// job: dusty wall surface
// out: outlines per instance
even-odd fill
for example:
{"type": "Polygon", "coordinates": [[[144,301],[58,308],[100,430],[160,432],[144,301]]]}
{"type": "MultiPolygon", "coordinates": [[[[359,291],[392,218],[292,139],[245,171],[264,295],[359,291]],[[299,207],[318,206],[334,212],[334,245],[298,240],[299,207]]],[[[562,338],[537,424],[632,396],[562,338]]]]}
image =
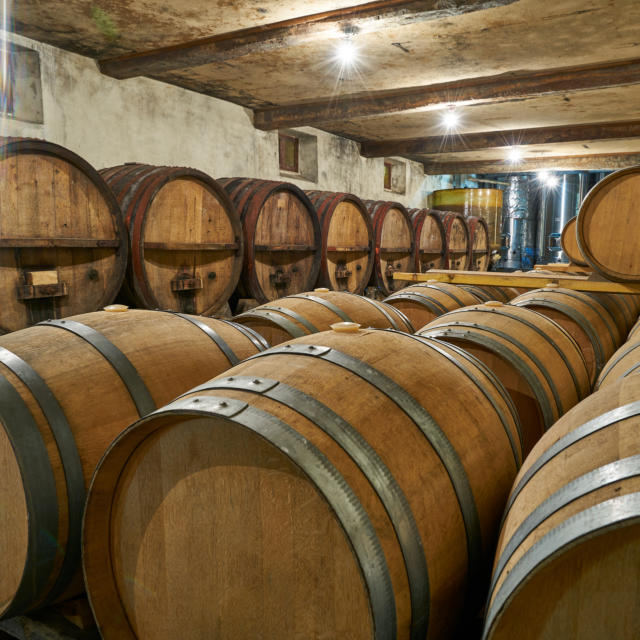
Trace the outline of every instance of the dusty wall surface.
{"type": "Polygon", "coordinates": [[[12,34],[6,37],[15,43],[39,52],[44,123],[40,125],[7,118],[0,118],[0,134],[39,137],[62,145],[77,153],[98,169],[128,162],[195,167],[217,178],[238,176],[291,181],[302,188],[351,192],[365,199],[394,200],[411,207],[425,206],[427,193],[434,188],[424,175],[422,165],[402,159],[406,164],[406,194],[388,193],[383,189],[384,165],[383,158],[371,159],[360,157],[358,143],[312,128],[301,128],[302,132],[317,136],[318,160],[318,182],[280,177],[277,132],[264,132],[253,128],[251,112],[237,105],[146,78],[116,80],[101,74],[93,60],[12,34]]]}

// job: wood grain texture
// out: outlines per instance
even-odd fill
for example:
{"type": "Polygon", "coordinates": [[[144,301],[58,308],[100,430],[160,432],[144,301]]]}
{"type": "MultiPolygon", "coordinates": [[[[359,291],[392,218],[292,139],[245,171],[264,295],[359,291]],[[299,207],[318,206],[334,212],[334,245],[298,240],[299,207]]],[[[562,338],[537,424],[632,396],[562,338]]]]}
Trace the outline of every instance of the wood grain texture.
{"type": "MultiPolygon", "coordinates": [[[[356,559],[307,469],[292,470],[287,454],[242,428],[243,412],[225,418],[212,412],[175,414],[169,406],[163,414],[140,423],[116,442],[95,476],[86,518],[84,560],[90,596],[104,640],[140,638],[186,638],[237,638],[241,628],[243,637],[373,638],[356,559]],[[104,533],[112,531],[110,543],[104,533]]],[[[326,346],[372,368],[364,377],[321,358],[273,350],[236,367],[184,400],[202,406],[209,396],[248,404],[246,411],[258,409],[279,419],[305,439],[306,446],[321,451],[343,478],[370,519],[390,573],[397,617],[396,638],[410,638],[411,608],[408,596],[409,568],[400,551],[399,536],[376,491],[373,475],[315,422],[304,416],[313,399],[326,405],[349,423],[377,454],[405,496],[427,558],[430,590],[428,639],[448,636],[459,621],[469,574],[464,526],[451,481],[434,449],[403,408],[373,384],[376,369],[398,384],[428,410],[451,444],[468,476],[480,523],[482,554],[489,553],[505,495],[518,464],[507,434],[517,438],[515,423],[504,392],[477,362],[451,347],[387,331],[361,330],[351,334],[328,332],[312,335],[287,343],[304,348],[326,346]],[[298,390],[301,404],[289,404],[231,383],[269,379],[298,390]]]]}
{"type": "Polygon", "coordinates": [[[458,286],[434,281],[415,284],[400,290],[385,299],[386,303],[399,310],[407,316],[414,327],[419,328],[429,323],[437,317],[455,309],[478,304],[482,299],[470,292],[458,286]]]}
{"type": "Polygon", "coordinates": [[[320,269],[322,244],[320,226],[313,205],[303,191],[291,183],[241,178],[225,178],[220,181],[241,216],[244,234],[244,261],[241,283],[242,290],[247,297],[251,297],[262,303],[288,295],[312,289],[316,283],[320,269]]]}
{"type": "Polygon", "coordinates": [[[153,309],[168,309],[182,312],[209,315],[225,304],[238,283],[242,267],[242,235],[240,219],[224,190],[209,176],[197,170],[177,167],[161,167],[137,164],[128,164],[101,170],[101,174],[115,193],[122,207],[130,238],[130,262],[127,274],[127,292],[137,306],[153,309]],[[192,279],[186,290],[180,290],[179,282],[192,279]]]}
{"type": "Polygon", "coordinates": [[[612,280],[626,282],[640,282],[640,241],[635,227],[638,195],[640,191],[640,167],[632,167],[611,174],[597,184],[587,195],[581,205],[577,220],[577,242],[584,259],[599,273],[612,280]]]}
{"type": "Polygon", "coordinates": [[[346,321],[358,323],[364,328],[370,327],[384,329],[389,328],[410,333],[414,332],[414,325],[395,307],[380,301],[345,292],[315,290],[298,296],[285,297],[257,307],[234,318],[234,322],[250,327],[264,337],[271,346],[308,334],[329,330],[332,324],[346,321]]]}
{"type": "Polygon", "coordinates": [[[63,147],[40,140],[9,138],[0,138],[0,240],[0,288],[0,333],[24,328],[47,318],[57,318],[96,310],[112,302],[118,291],[124,277],[128,252],[125,228],[121,219],[119,205],[100,176],[86,161],[63,147]],[[52,295],[27,300],[19,292],[19,287],[33,283],[31,275],[50,271],[65,294],[51,291],[52,295]]]}
{"type": "Polygon", "coordinates": [[[407,209],[411,216],[416,240],[416,261],[415,271],[424,272],[432,268],[444,268],[446,251],[446,236],[442,220],[438,214],[428,209],[414,209],[407,209]]]}
{"type": "Polygon", "coordinates": [[[577,216],[567,222],[561,233],[561,246],[563,251],[569,258],[572,263],[581,266],[588,266],[579,248],[576,233],[577,216]]]}
{"type": "Polygon", "coordinates": [[[544,315],[561,325],[577,342],[584,357],[590,374],[591,383],[593,384],[607,361],[623,340],[615,321],[606,308],[596,300],[581,292],[574,292],[557,288],[545,288],[525,293],[512,300],[510,304],[526,307],[544,315]]]}
{"type": "Polygon", "coordinates": [[[400,282],[393,280],[393,273],[415,267],[415,232],[411,218],[407,210],[401,203],[367,200],[363,202],[368,209],[372,219],[375,242],[375,255],[373,271],[370,284],[377,287],[383,294],[388,295],[402,286],[400,282]]]}
{"type": "MultiPolygon", "coordinates": [[[[76,334],[48,325],[40,325],[2,336],[0,346],[19,357],[35,370],[60,406],[69,426],[71,441],[77,450],[81,467],[81,476],[87,485],[99,459],[115,437],[140,416],[132,395],[113,365],[94,347],[76,334]]],[[[142,380],[156,406],[161,406],[181,393],[230,367],[232,363],[213,339],[189,321],[172,313],[137,310],[122,312],[97,312],[67,318],[92,328],[117,347],[126,357],[142,380]]],[[[47,595],[55,582],[68,549],[69,521],[70,514],[65,476],[69,459],[62,460],[62,446],[54,437],[54,428],[40,406],[42,397],[33,385],[28,386],[4,364],[0,365],[3,384],[9,384],[21,397],[35,422],[52,469],[58,504],[47,504],[46,509],[58,510],[58,530],[40,531],[33,512],[25,509],[25,494],[29,494],[33,504],[38,505],[40,485],[27,487],[25,478],[15,475],[17,442],[7,436],[16,429],[16,424],[2,424],[3,434],[0,440],[0,456],[7,477],[1,493],[0,512],[16,517],[4,520],[0,539],[0,555],[12,558],[0,576],[0,616],[7,611],[14,598],[28,556],[40,572],[41,558],[35,556],[34,540],[50,539],[57,550],[50,575],[45,575],[44,587],[24,609],[36,607],[47,595]]],[[[208,318],[197,319],[213,329],[239,359],[255,354],[259,349],[236,326],[208,318]]],[[[77,592],[72,585],[64,594],[70,596],[77,592]]]]}
{"type": "Polygon", "coordinates": [[[358,197],[351,194],[317,191],[306,191],[317,212],[322,232],[322,251],[320,272],[317,283],[318,287],[327,287],[333,290],[361,294],[369,282],[374,264],[374,234],[371,220],[365,205],[358,197]]]}
{"type": "Polygon", "coordinates": [[[445,269],[465,271],[470,268],[469,259],[469,251],[471,246],[470,229],[464,216],[460,213],[449,211],[439,211],[445,231],[446,244],[445,263],[445,269]]]}
{"type": "Polygon", "coordinates": [[[528,453],[535,443],[554,422],[589,393],[591,388],[587,366],[577,344],[561,326],[544,316],[528,309],[494,302],[455,310],[441,316],[418,331],[417,334],[435,338],[458,345],[483,361],[501,380],[511,395],[520,415],[523,427],[524,453],[528,453]]]}
{"type": "Polygon", "coordinates": [[[490,233],[488,225],[484,218],[473,216],[468,216],[467,221],[469,228],[470,243],[469,244],[469,268],[472,270],[485,272],[489,270],[491,253],[490,242],[490,233]]]}
{"type": "MultiPolygon", "coordinates": [[[[493,587],[488,606],[489,612],[508,574],[535,544],[545,545],[545,536],[557,533],[573,518],[586,510],[640,491],[640,477],[632,465],[624,476],[613,473],[623,460],[628,465],[640,452],[637,436],[639,413],[631,408],[626,416],[613,417],[607,413],[637,402],[640,390],[640,378],[634,377],[618,381],[606,389],[595,393],[572,409],[547,432],[530,453],[516,479],[503,525],[494,567],[493,587]],[[542,511],[545,501],[556,501],[555,510],[542,511]],[[572,487],[575,494],[572,500],[560,498],[572,487]],[[584,430],[583,437],[575,437],[580,429],[584,430]],[[602,474],[589,481],[589,474],[602,474]],[[556,455],[549,455],[551,447],[555,447],[556,455]]],[[[627,521],[613,527],[604,527],[544,557],[544,567],[520,574],[510,599],[499,611],[483,636],[490,639],[509,638],[517,626],[519,638],[541,638],[576,637],[594,639],[610,635],[617,638],[634,638],[640,628],[637,605],[639,587],[637,577],[639,527],[636,521],[627,521]]]]}

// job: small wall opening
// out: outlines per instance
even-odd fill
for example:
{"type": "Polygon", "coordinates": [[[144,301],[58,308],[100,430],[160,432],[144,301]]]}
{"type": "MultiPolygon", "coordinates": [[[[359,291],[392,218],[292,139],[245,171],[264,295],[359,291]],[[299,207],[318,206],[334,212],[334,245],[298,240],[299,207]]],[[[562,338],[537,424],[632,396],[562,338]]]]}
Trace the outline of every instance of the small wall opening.
{"type": "Polygon", "coordinates": [[[293,130],[280,130],[278,136],[278,145],[280,176],[308,180],[315,183],[318,179],[318,153],[317,136],[293,130]]]}

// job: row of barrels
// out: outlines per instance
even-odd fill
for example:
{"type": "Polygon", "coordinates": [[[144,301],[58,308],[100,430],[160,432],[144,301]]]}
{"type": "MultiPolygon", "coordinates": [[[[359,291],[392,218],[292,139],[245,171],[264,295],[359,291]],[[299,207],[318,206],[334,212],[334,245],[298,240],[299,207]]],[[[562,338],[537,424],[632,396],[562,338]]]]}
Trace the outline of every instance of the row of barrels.
{"type": "Polygon", "coordinates": [[[459,214],[406,209],[398,203],[362,201],[352,194],[304,191],[289,183],[239,178],[214,179],[195,169],[129,164],[96,171],[84,160],[65,148],[41,140],[0,138],[0,204],[3,214],[0,223],[0,332],[16,330],[43,320],[94,310],[113,302],[122,284],[124,298],[137,307],[169,309],[208,316],[225,304],[239,283],[241,295],[262,303],[319,286],[359,293],[370,283],[386,295],[401,286],[392,278],[395,271],[422,271],[431,267],[487,268],[489,250],[486,222],[472,217],[468,222],[459,214]]]}
{"type": "MultiPolygon", "coordinates": [[[[559,323],[523,305],[481,299],[514,296],[515,290],[427,283],[423,290],[449,308],[413,335],[410,317],[421,327],[413,310],[347,293],[316,291],[280,299],[257,317],[239,316],[232,323],[168,312],[128,311],[122,308],[45,323],[0,338],[3,384],[0,453],[6,473],[0,497],[4,511],[12,515],[0,529],[0,550],[9,561],[1,580],[0,602],[4,616],[14,615],[79,591],[80,524],[86,487],[99,459],[109,447],[93,478],[85,517],[84,568],[91,602],[104,638],[174,638],[179,628],[185,637],[343,637],[392,638],[446,637],[483,596],[501,516],[510,487],[525,456],[554,421],[589,393],[592,379],[580,345],[559,323]],[[299,327],[295,341],[284,330],[279,338],[272,327],[299,327]],[[183,393],[175,404],[155,410],[183,393]],[[275,346],[265,352],[267,335],[275,346]]],[[[626,332],[637,315],[612,304],[605,312],[626,332]]]]}

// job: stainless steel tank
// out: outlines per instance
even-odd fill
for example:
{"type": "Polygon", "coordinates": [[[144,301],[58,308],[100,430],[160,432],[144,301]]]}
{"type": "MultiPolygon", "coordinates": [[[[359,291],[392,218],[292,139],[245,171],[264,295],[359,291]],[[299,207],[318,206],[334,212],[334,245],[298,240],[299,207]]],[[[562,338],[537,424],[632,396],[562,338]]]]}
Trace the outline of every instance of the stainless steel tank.
{"type": "Polygon", "coordinates": [[[562,231],[567,222],[578,214],[580,205],[589,188],[592,178],[588,173],[565,173],[556,175],[559,181],[558,185],[553,187],[545,186],[541,190],[538,214],[537,235],[536,244],[539,262],[544,264],[562,262],[568,262],[569,258],[562,250],[560,239],[562,231]]]}
{"type": "Polygon", "coordinates": [[[509,185],[504,192],[501,243],[499,268],[510,270],[518,269],[527,270],[532,268],[535,262],[536,212],[531,205],[531,178],[527,174],[508,177],[509,185]]]}

